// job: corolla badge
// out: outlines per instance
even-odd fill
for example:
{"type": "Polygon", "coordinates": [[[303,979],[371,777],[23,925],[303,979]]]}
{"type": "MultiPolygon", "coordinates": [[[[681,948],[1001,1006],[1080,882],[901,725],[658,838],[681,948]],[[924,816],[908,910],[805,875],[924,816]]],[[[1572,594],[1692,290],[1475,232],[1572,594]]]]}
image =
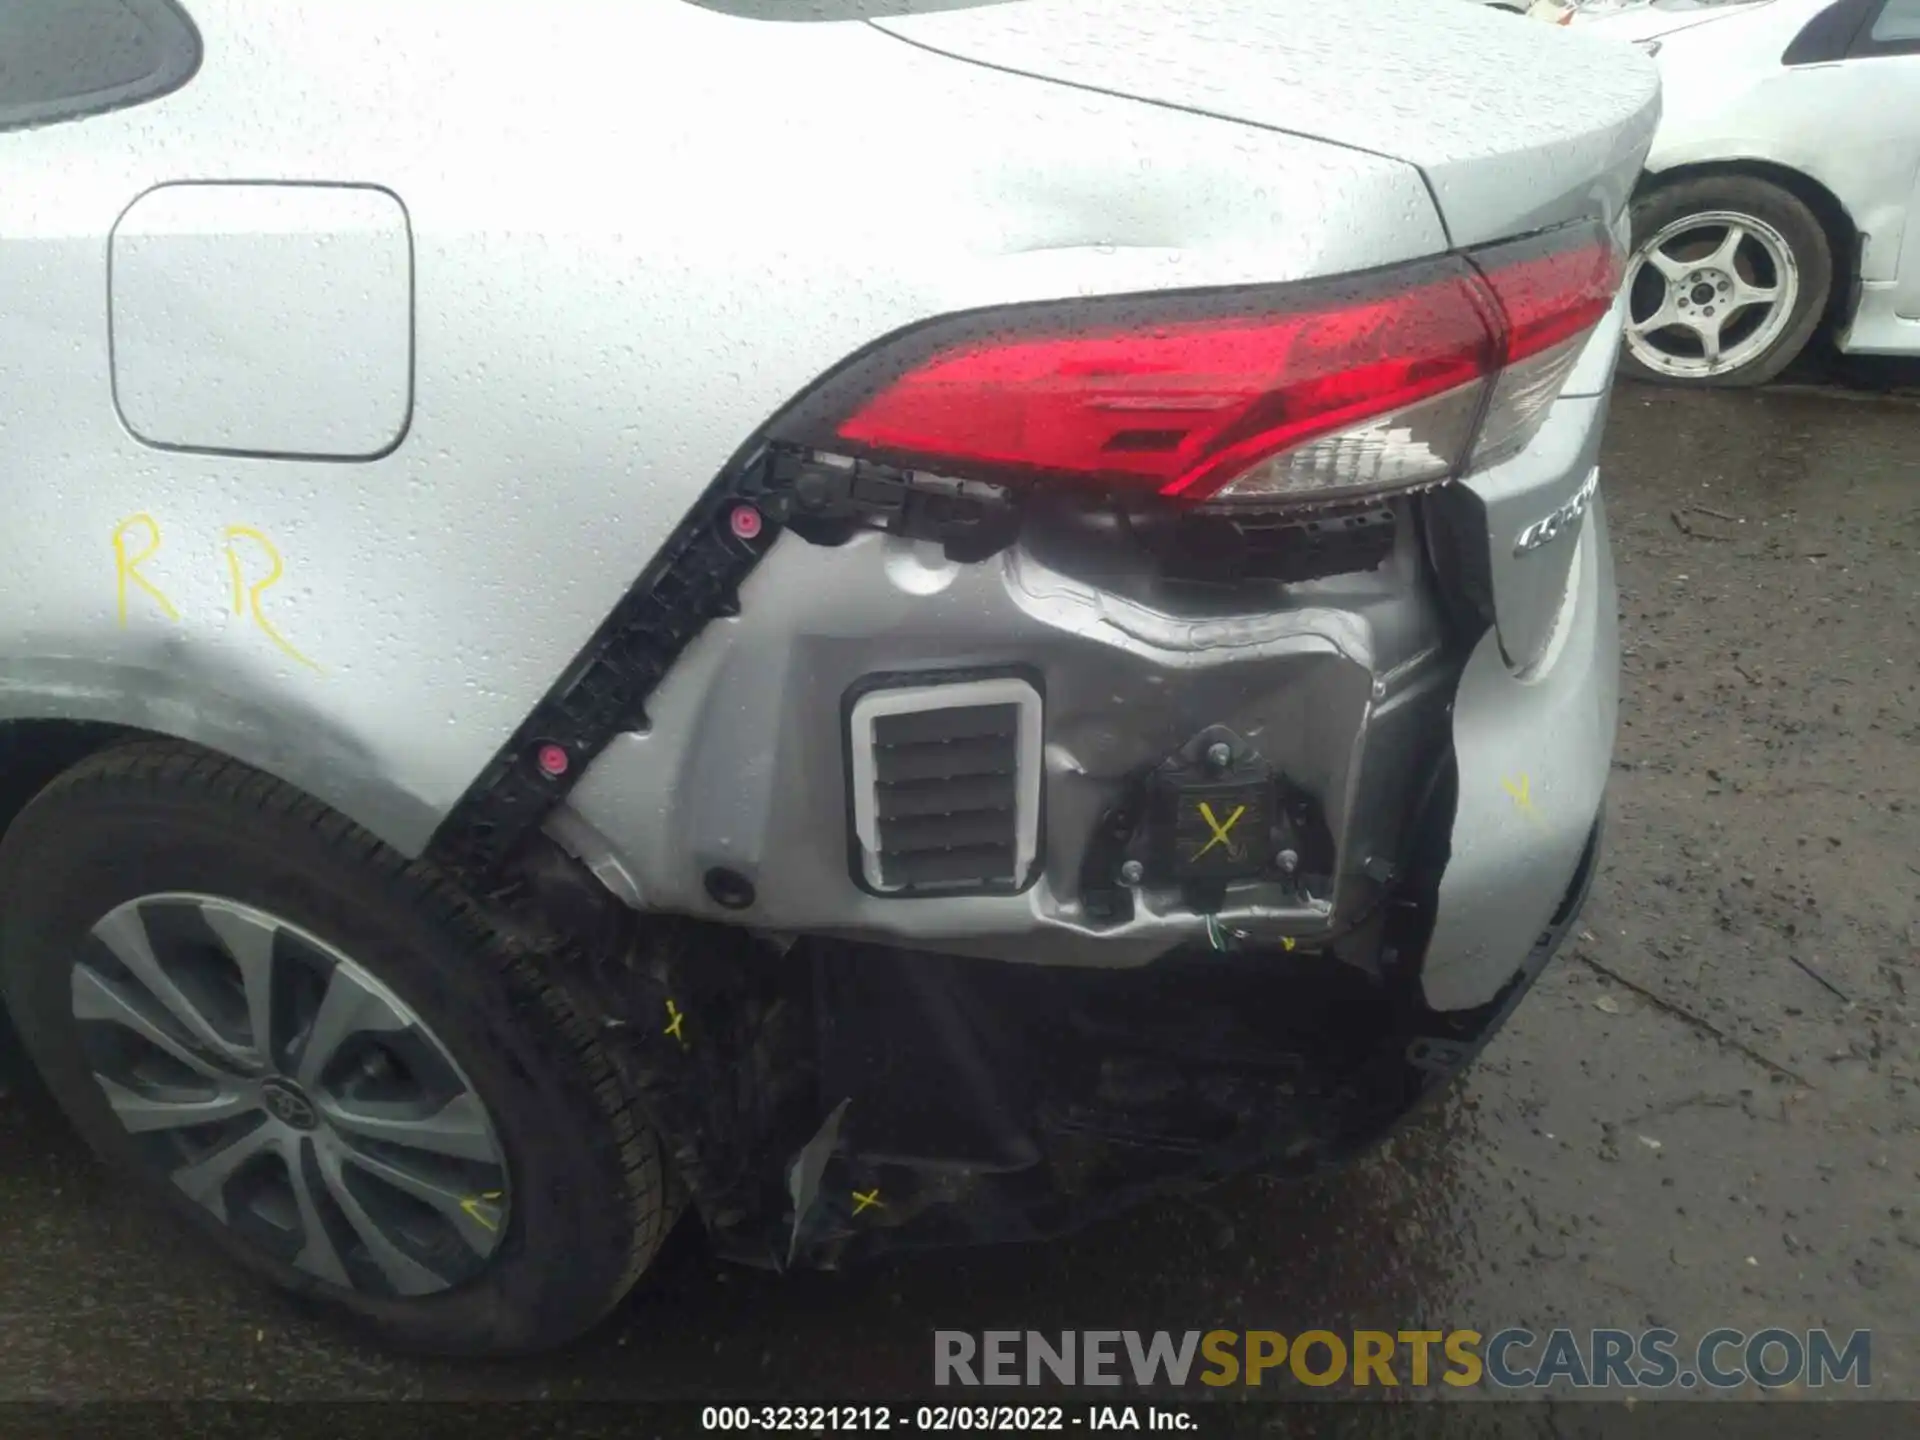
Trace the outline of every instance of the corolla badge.
{"type": "Polygon", "coordinates": [[[1599,476],[1595,467],[1570,499],[1547,515],[1525,527],[1518,535],[1515,545],[1515,554],[1525,554],[1542,546],[1574,528],[1589,506],[1597,492],[1599,476]]]}

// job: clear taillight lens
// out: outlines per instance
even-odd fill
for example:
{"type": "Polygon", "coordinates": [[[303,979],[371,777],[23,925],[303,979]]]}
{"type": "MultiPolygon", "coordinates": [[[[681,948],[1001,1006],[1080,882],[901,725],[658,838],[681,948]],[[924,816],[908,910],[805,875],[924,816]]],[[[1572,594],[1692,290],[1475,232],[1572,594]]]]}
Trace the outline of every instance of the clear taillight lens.
{"type": "Polygon", "coordinates": [[[774,439],[948,475],[1013,483],[1074,484],[1193,500],[1274,504],[1387,493],[1462,473],[1483,412],[1497,425],[1499,446],[1522,445],[1535,432],[1586,334],[1605,312],[1619,277],[1618,256],[1605,230],[1580,231],[1348,279],[1304,285],[1046,303],[957,316],[910,329],[858,356],[775,422],[774,439]]]}
{"type": "Polygon", "coordinates": [[[1435,482],[1459,471],[1486,386],[1477,381],[1276,454],[1230,480],[1214,497],[1221,500],[1329,499],[1350,493],[1381,494],[1435,482]]]}
{"type": "Polygon", "coordinates": [[[1537,434],[1586,345],[1587,335],[1580,335],[1504,370],[1497,382],[1467,468],[1477,471],[1521,453],[1537,434]]]}

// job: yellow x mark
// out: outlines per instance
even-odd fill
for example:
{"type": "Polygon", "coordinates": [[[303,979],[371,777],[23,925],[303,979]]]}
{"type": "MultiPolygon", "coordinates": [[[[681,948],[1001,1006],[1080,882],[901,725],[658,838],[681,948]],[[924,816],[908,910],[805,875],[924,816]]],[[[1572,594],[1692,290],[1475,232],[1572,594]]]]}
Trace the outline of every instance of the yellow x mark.
{"type": "Polygon", "coordinates": [[[1501,783],[1503,788],[1512,799],[1516,808],[1526,814],[1533,814],[1533,804],[1530,794],[1530,775],[1523,773],[1519,775],[1517,783],[1512,779],[1503,779],[1501,783]]]}
{"type": "Polygon", "coordinates": [[[495,1190],[481,1193],[477,1196],[466,1197],[460,1201],[460,1208],[478,1224],[490,1232],[497,1231],[498,1227],[497,1217],[490,1213],[492,1209],[491,1203],[503,1198],[503,1191],[495,1190]],[[483,1214],[483,1206],[487,1213],[483,1214]]]}
{"type": "Polygon", "coordinates": [[[1218,820],[1208,802],[1201,802],[1198,807],[1199,813],[1212,832],[1212,837],[1192,858],[1196,861],[1216,846],[1226,846],[1231,854],[1233,849],[1229,837],[1234,826],[1244,814],[1247,808],[1244,804],[1236,808],[1223,823],[1218,820]]]}
{"type": "Polygon", "coordinates": [[[853,1192],[854,1207],[853,1214],[858,1215],[868,1208],[886,1208],[880,1198],[880,1190],[876,1187],[868,1192],[853,1192]]]}
{"type": "Polygon", "coordinates": [[[665,1003],[669,1022],[663,1033],[668,1037],[677,1039],[683,1048],[687,1048],[688,1042],[683,1032],[684,1013],[680,1011],[672,999],[668,998],[665,1003]]]}

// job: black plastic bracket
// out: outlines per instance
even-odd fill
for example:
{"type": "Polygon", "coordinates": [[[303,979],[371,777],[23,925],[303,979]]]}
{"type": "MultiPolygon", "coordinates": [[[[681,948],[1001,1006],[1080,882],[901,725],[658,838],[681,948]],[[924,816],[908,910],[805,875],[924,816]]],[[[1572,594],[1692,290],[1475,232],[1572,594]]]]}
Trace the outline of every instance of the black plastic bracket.
{"type": "Polygon", "coordinates": [[[806,538],[834,544],[854,527],[877,528],[908,538],[939,542],[954,562],[967,563],[985,559],[1005,548],[1016,539],[1021,515],[1011,491],[997,485],[909,471],[866,462],[783,448],[772,452],[762,504],[769,516],[806,538]]]}
{"type": "Polygon", "coordinates": [[[1134,515],[1129,522],[1133,533],[1158,562],[1163,577],[1171,582],[1212,587],[1235,586],[1251,581],[1296,584],[1332,576],[1374,570],[1391,556],[1397,539],[1394,508],[1377,504],[1335,506],[1307,514],[1286,506],[1270,511],[1229,507],[1169,508],[1134,515]]]}
{"type": "Polygon", "coordinates": [[[718,483],[702,498],[564,673],[444,819],[427,847],[430,859],[471,880],[487,880],[560,801],[615,734],[645,726],[644,702],[685,648],[715,618],[738,613],[737,590],[776,539],[779,527],[748,497],[763,461],[748,466],[738,484],[718,483]]]}
{"type": "Polygon", "coordinates": [[[1279,880],[1297,887],[1329,885],[1335,848],[1323,815],[1311,796],[1277,770],[1231,729],[1217,725],[1206,727],[1173,754],[1127,777],[1120,800],[1104,814],[1088,842],[1080,878],[1080,896],[1090,917],[1102,923],[1125,923],[1133,914],[1132,885],[1180,886],[1185,903],[1197,914],[1211,914],[1223,909],[1231,883],[1256,879],[1279,880]]]}

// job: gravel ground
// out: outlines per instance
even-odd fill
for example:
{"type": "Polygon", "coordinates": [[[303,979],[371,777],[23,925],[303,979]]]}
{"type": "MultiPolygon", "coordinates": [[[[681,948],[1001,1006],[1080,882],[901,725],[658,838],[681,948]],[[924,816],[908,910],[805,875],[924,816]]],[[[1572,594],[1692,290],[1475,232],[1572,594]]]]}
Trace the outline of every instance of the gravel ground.
{"type": "MultiPolygon", "coordinates": [[[[1766,393],[1688,394],[1624,387],[1616,399],[1604,480],[1619,560],[1626,682],[1606,866],[1578,937],[1463,1086],[1384,1155],[1335,1180],[1295,1188],[1250,1178],[1195,1204],[1157,1207],[1056,1246],[915,1257],[842,1275],[771,1276],[716,1268],[684,1231],[620,1316],[573,1352],[533,1362],[478,1367],[396,1360],[298,1314],[187,1246],[125,1201],[30,1092],[0,1105],[0,1398],[828,1396],[917,1392],[929,1381],[932,1328],[1356,1328],[1667,1325],[1691,1339],[1717,1326],[1873,1328],[1875,1393],[1920,1399],[1920,867],[1920,470],[1920,403],[1834,387],[1801,381],[1766,393]]],[[[1873,370],[1867,382],[1897,393],[1913,376],[1873,370]]]]}

